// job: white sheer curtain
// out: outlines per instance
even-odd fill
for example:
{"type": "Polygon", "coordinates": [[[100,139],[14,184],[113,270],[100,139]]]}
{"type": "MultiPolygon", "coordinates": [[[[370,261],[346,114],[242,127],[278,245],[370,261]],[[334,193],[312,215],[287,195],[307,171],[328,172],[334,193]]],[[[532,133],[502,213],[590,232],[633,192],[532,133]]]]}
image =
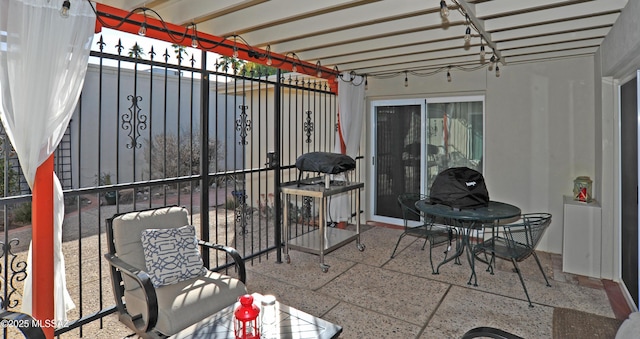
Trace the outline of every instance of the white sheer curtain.
{"type": "MultiPolygon", "coordinates": [[[[339,80],[338,89],[338,109],[340,133],[337,133],[334,149],[334,153],[343,153],[341,143],[344,143],[346,151],[345,154],[355,159],[359,151],[364,115],[364,95],[365,97],[364,81],[361,76],[356,76],[352,81],[345,81],[339,80]]],[[[330,213],[328,220],[336,222],[347,221],[351,214],[348,194],[339,195],[332,199],[330,207],[330,213]]],[[[341,75],[345,79],[351,79],[351,74],[345,72],[341,75]]]]}
{"type": "MultiPolygon", "coordinates": [[[[87,1],[73,1],[67,19],[59,15],[62,1],[50,0],[2,0],[0,6],[0,117],[7,134],[17,154],[27,181],[32,189],[37,168],[53,153],[64,133],[77,103],[84,80],[95,24],[95,15],[87,1]]],[[[66,321],[66,311],[75,307],[66,289],[64,262],[61,247],[61,228],[64,215],[63,195],[59,180],[54,176],[54,264],[55,321],[66,321]]],[[[29,255],[28,274],[23,293],[23,311],[31,315],[31,264],[29,255]]]]}

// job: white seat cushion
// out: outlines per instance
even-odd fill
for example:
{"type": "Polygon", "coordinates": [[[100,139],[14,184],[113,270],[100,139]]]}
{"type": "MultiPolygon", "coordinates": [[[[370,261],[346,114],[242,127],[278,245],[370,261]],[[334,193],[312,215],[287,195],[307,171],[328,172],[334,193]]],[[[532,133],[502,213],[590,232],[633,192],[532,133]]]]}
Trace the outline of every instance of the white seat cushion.
{"type": "MultiPolygon", "coordinates": [[[[114,218],[112,222],[114,242],[116,254],[119,258],[142,271],[146,271],[145,260],[141,236],[142,232],[146,229],[163,229],[180,227],[188,224],[188,212],[184,207],[169,207],[151,210],[127,213],[114,218]]],[[[141,287],[130,277],[123,275],[124,284],[126,290],[137,289],[141,287]]]]}
{"type": "MultiPolygon", "coordinates": [[[[236,302],[239,296],[247,293],[245,285],[239,280],[214,272],[206,270],[206,275],[156,288],[158,304],[158,319],[156,329],[166,335],[171,335],[191,325],[236,302]]],[[[126,262],[141,270],[145,270],[145,258],[140,234],[146,229],[163,229],[179,227],[188,224],[188,214],[186,209],[181,207],[168,207],[152,210],[127,213],[117,217],[112,221],[114,240],[117,256],[126,262]]],[[[146,301],[143,291],[135,281],[127,276],[123,275],[125,286],[125,300],[129,315],[135,315],[142,314],[144,319],[148,319],[146,301]]]]}
{"type": "MultiPolygon", "coordinates": [[[[211,315],[236,302],[238,297],[247,293],[245,285],[238,280],[215,272],[207,271],[207,275],[160,287],[156,289],[158,304],[158,319],[156,328],[165,335],[171,335],[211,315]]],[[[129,291],[125,291],[125,297],[127,308],[130,314],[143,314],[144,319],[147,320],[146,303],[142,289],[136,289],[129,291]]]]}

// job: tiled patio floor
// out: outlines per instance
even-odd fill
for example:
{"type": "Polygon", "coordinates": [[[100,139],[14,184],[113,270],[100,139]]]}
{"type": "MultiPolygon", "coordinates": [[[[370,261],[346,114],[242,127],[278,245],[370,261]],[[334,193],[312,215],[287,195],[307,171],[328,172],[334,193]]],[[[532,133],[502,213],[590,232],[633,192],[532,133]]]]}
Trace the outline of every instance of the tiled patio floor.
{"type": "MultiPolygon", "coordinates": [[[[355,246],[350,244],[327,255],[324,260],[332,266],[328,273],[322,273],[318,265],[318,256],[292,251],[291,265],[266,262],[250,268],[248,288],[252,291],[275,294],[281,301],[345,327],[342,338],[458,338],[469,329],[478,326],[492,326],[502,328],[527,338],[551,338],[553,307],[562,307],[575,309],[606,316],[615,317],[606,293],[599,281],[584,287],[561,273],[562,281],[552,280],[552,287],[546,286],[533,258],[526,260],[521,266],[529,292],[535,307],[529,308],[521,285],[509,262],[498,261],[499,266],[494,275],[485,272],[481,266],[478,270],[478,287],[467,285],[470,269],[465,259],[460,266],[450,263],[443,266],[439,275],[432,275],[429,265],[428,251],[421,251],[422,241],[407,236],[400,245],[400,253],[390,260],[390,254],[401,230],[381,227],[373,227],[362,233],[362,241],[368,248],[360,253],[355,246]]],[[[555,277],[552,256],[542,252],[541,259],[549,277],[555,277]]],[[[442,255],[441,248],[435,248],[434,254],[442,255]]]]}
{"type": "MultiPolygon", "coordinates": [[[[546,286],[533,258],[525,260],[521,266],[530,295],[535,307],[529,308],[521,285],[509,262],[498,260],[498,268],[492,276],[481,266],[477,269],[479,287],[467,285],[470,269],[465,259],[460,266],[450,262],[442,267],[438,276],[430,273],[428,250],[421,251],[422,241],[412,237],[404,237],[394,260],[389,257],[401,230],[383,227],[365,226],[361,236],[367,250],[360,252],[354,244],[349,244],[325,256],[325,262],[331,266],[327,273],[321,272],[318,256],[291,250],[291,264],[277,263],[275,254],[271,253],[268,259],[247,263],[249,292],[276,295],[281,302],[340,325],[344,328],[341,338],[460,338],[465,331],[478,326],[491,326],[504,329],[526,338],[552,338],[552,309],[559,307],[575,309],[609,317],[616,317],[601,280],[571,276],[560,272],[558,256],[543,253],[539,255],[553,287],[546,286]]],[[[87,327],[84,336],[92,338],[109,338],[131,334],[110,315],[104,330],[87,327]]],[[[434,255],[442,255],[441,248],[434,248],[434,255]]]]}

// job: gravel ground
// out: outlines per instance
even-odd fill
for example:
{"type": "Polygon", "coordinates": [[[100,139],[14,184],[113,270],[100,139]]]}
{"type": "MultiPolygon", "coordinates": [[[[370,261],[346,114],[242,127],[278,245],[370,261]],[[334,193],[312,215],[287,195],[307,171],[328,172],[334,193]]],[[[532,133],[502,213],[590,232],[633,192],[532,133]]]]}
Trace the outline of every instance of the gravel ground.
{"type": "MultiPolygon", "coordinates": [[[[116,207],[92,203],[82,208],[81,214],[76,211],[66,214],[63,226],[63,252],[66,264],[67,287],[77,307],[67,313],[71,321],[89,315],[114,304],[108,267],[102,257],[108,247],[104,230],[104,219],[117,212],[116,207]]],[[[134,333],[119,322],[115,314],[105,317],[100,321],[94,321],[83,327],[82,331],[77,329],[61,335],[60,338],[123,338],[134,333]]],[[[226,241],[243,253],[243,248],[250,248],[252,244],[243,241],[252,237],[233,232],[227,233],[228,227],[234,227],[235,217],[233,210],[230,214],[222,207],[214,208],[210,211],[211,237],[219,234],[224,235],[226,241]]],[[[31,225],[8,230],[12,252],[7,256],[17,262],[26,262],[28,248],[31,237],[31,225]]],[[[252,231],[254,237],[260,235],[265,238],[270,230],[256,226],[267,224],[264,218],[254,211],[251,218],[247,220],[246,231],[252,231]]],[[[23,282],[15,278],[8,292],[11,293],[8,299],[11,303],[9,309],[20,311],[22,296],[23,282]]],[[[192,224],[198,226],[200,222],[200,214],[193,214],[192,224]]],[[[134,210],[132,205],[120,205],[120,211],[134,210]]],[[[174,204],[176,199],[172,199],[166,204],[174,204]]],[[[225,201],[224,196],[215,201],[225,201]]],[[[193,201],[194,207],[199,202],[193,201]]]]}

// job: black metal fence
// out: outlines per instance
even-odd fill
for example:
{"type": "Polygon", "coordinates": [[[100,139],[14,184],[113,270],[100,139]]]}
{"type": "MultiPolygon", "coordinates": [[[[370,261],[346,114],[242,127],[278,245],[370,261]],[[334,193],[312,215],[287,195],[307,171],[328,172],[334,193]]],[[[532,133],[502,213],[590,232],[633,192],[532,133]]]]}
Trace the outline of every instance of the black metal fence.
{"type": "MultiPolygon", "coordinates": [[[[199,227],[199,236],[206,240],[235,247],[249,264],[266,259],[279,260],[281,213],[279,184],[296,179],[295,160],[300,154],[311,151],[333,151],[336,134],[336,98],[325,81],[262,67],[179,46],[165,47],[160,51],[153,45],[146,54],[137,43],[129,48],[121,40],[108,42],[101,35],[92,54],[82,94],[64,140],[56,154],[57,173],[63,180],[65,195],[65,217],[62,236],[68,289],[77,307],[68,313],[70,325],[56,330],[57,335],[68,332],[78,336],[91,336],[83,332],[82,326],[114,312],[108,268],[102,258],[107,248],[104,220],[116,213],[167,205],[184,205],[191,211],[191,223],[199,227]]],[[[21,180],[20,168],[7,140],[3,138],[1,150],[4,179],[0,204],[2,235],[1,267],[2,309],[19,309],[31,232],[30,223],[30,193],[21,180]]],[[[205,265],[225,268],[228,262],[212,253],[204,256],[205,265]]],[[[295,232],[304,232],[315,227],[311,221],[295,232]]]]}

